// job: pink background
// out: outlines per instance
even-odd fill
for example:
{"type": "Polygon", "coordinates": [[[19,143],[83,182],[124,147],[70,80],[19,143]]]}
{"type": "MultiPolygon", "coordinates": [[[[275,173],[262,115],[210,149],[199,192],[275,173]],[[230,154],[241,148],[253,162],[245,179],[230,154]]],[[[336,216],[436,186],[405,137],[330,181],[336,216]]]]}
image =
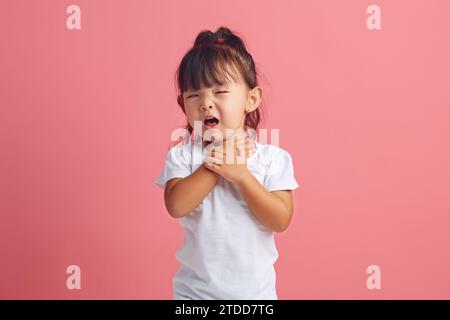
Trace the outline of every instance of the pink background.
{"type": "Polygon", "coordinates": [[[237,1],[95,1],[5,0],[0,3],[0,138],[1,146],[0,169],[0,298],[113,299],[172,299],[171,278],[179,266],[174,255],[183,242],[182,227],[164,211],[163,192],[154,183],[164,163],[171,131],[186,124],[176,101],[173,76],[183,54],[189,49],[199,31],[225,26],[242,34],[260,71],[265,97],[263,128],[280,130],[280,146],[291,153],[300,188],[294,192],[295,214],[288,231],[276,235],[280,258],[276,265],[279,299],[385,299],[450,298],[450,127],[450,88],[449,1],[237,1]],[[371,31],[366,28],[366,7],[373,3],[381,7],[382,30],[371,31]],[[72,3],[81,6],[81,30],[66,29],[66,8],[72,3]],[[81,267],[81,290],[66,289],[66,268],[73,263],[81,267]],[[373,264],[381,266],[381,290],[368,290],[366,268],[373,264]]]}

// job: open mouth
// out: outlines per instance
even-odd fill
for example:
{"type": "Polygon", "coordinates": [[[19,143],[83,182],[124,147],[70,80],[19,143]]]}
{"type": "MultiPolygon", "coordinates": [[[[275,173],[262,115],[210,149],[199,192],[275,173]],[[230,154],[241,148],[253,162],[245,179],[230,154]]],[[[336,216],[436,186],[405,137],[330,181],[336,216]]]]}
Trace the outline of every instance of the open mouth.
{"type": "Polygon", "coordinates": [[[207,127],[214,127],[218,125],[219,121],[220,120],[212,116],[208,116],[204,121],[204,125],[207,127]]]}

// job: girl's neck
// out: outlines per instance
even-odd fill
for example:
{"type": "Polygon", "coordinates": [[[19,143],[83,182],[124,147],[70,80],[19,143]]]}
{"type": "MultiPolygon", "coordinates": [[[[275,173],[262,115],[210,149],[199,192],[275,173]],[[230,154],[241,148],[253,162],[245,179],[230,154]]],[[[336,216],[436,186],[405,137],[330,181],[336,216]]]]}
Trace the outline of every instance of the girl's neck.
{"type": "MultiPolygon", "coordinates": [[[[204,148],[206,147],[211,143],[213,142],[209,141],[202,140],[203,149],[204,148]]],[[[249,134],[248,136],[251,138],[252,138],[249,134]]],[[[246,135],[248,134],[246,131],[246,135]]],[[[199,139],[203,139],[201,138],[199,137],[199,139]]]]}

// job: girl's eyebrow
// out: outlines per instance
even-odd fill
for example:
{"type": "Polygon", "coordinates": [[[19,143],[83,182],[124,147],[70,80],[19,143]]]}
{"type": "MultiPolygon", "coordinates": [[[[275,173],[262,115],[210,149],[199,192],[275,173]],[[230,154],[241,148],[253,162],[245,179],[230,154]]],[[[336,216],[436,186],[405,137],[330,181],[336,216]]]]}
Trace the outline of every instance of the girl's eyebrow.
{"type": "Polygon", "coordinates": [[[185,93],[196,92],[209,89],[218,89],[220,88],[225,89],[223,88],[229,89],[230,87],[230,85],[229,84],[225,84],[223,85],[217,85],[207,88],[202,88],[198,90],[190,89],[192,90],[186,90],[185,93]]]}

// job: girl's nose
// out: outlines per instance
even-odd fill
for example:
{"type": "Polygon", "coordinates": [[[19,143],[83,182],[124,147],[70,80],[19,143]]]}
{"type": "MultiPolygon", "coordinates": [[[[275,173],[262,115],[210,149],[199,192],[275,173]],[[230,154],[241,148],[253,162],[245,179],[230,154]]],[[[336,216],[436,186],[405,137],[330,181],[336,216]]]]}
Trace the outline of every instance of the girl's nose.
{"type": "Polygon", "coordinates": [[[212,106],[210,105],[207,106],[203,105],[201,107],[202,110],[207,110],[212,108],[212,106]]]}

